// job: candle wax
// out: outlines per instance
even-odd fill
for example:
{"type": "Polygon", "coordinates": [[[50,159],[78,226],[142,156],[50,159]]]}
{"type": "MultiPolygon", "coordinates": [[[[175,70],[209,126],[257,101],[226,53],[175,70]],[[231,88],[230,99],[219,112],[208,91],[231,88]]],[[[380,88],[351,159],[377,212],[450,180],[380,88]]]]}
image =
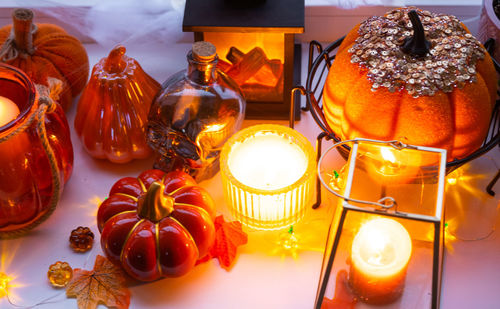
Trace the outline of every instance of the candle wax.
{"type": "Polygon", "coordinates": [[[233,147],[228,161],[228,165],[235,178],[242,183],[252,188],[264,190],[277,190],[291,185],[301,178],[304,174],[307,168],[308,164],[307,158],[302,149],[297,145],[292,143],[287,139],[276,134],[268,133],[263,133],[252,137],[233,147]]]}
{"type": "Polygon", "coordinates": [[[1,127],[7,124],[16,118],[20,113],[18,106],[11,100],[5,97],[1,96],[0,97],[0,127],[1,127]]]}

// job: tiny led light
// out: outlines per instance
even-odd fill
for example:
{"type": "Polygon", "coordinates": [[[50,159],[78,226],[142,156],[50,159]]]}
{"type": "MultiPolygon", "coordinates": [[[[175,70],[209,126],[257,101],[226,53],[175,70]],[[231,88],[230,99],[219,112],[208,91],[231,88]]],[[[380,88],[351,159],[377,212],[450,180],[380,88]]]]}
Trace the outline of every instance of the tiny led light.
{"type": "Polygon", "coordinates": [[[2,298],[7,295],[7,289],[8,291],[9,282],[13,279],[10,277],[2,272],[0,272],[0,298],[2,298]]]}
{"type": "Polygon", "coordinates": [[[258,229],[278,229],[287,227],[296,222],[303,216],[306,206],[310,200],[314,186],[314,179],[316,166],[314,149],[307,139],[296,131],[285,126],[265,124],[247,128],[237,133],[224,145],[221,155],[221,173],[226,201],[234,217],[247,226],[258,229]]]}

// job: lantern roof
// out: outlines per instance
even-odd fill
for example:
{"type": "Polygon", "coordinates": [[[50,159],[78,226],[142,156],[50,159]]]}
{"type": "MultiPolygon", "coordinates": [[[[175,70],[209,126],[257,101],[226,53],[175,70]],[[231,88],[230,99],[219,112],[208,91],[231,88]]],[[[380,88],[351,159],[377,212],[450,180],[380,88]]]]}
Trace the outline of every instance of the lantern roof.
{"type": "Polygon", "coordinates": [[[267,32],[290,33],[304,33],[304,0],[239,0],[186,0],[183,23],[183,32],[267,32]]]}

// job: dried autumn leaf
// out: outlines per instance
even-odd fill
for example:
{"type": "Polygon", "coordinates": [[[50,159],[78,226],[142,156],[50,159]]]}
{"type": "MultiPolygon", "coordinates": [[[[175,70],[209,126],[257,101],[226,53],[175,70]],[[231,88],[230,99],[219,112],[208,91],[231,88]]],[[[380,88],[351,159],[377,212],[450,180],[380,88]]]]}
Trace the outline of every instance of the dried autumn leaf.
{"type": "Polygon", "coordinates": [[[237,255],[237,247],[246,244],[248,240],[247,234],[243,232],[241,223],[238,221],[226,222],[221,214],[220,216],[216,217],[214,224],[216,231],[216,237],[215,242],[210,251],[210,256],[218,258],[220,266],[229,271],[237,255]]]}
{"type": "Polygon", "coordinates": [[[77,297],[77,304],[79,309],[95,309],[99,303],[103,303],[108,307],[115,307],[119,309],[125,309],[129,307],[130,301],[130,292],[125,286],[125,276],[122,270],[113,264],[106,258],[100,255],[97,255],[93,270],[89,271],[81,269],[75,269],[72,278],[66,287],[66,295],[69,297],[77,297]]]}

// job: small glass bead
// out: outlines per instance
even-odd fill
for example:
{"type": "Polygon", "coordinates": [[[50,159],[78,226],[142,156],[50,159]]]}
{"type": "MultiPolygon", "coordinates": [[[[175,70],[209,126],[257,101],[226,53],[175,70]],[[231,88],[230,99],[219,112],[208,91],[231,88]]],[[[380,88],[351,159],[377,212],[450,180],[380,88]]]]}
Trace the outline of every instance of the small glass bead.
{"type": "Polygon", "coordinates": [[[66,262],[57,261],[55,264],[50,265],[49,269],[47,273],[47,276],[51,284],[55,287],[65,287],[72,277],[73,271],[70,265],[66,262]]]}
{"type": "Polygon", "coordinates": [[[74,229],[71,233],[69,240],[71,248],[75,251],[79,252],[83,252],[87,251],[91,249],[93,245],[94,235],[91,230],[87,227],[85,227],[79,226],[78,228],[74,229]]]}

